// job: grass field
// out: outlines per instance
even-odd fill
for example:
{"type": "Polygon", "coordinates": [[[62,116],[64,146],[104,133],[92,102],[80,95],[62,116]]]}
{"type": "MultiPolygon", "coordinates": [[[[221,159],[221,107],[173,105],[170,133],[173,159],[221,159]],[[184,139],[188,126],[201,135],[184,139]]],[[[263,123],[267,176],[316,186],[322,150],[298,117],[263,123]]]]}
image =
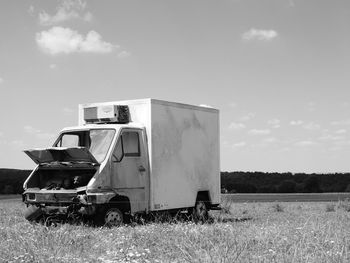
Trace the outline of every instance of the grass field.
{"type": "Polygon", "coordinates": [[[55,227],[47,227],[26,222],[22,215],[23,206],[19,201],[7,200],[0,200],[0,262],[350,262],[350,203],[346,202],[326,203],[259,203],[237,204],[223,199],[224,212],[213,214],[214,222],[209,224],[195,224],[191,222],[165,223],[150,223],[145,225],[127,226],[112,229],[70,225],[66,224],[55,227]]]}
{"type": "Polygon", "coordinates": [[[9,195],[0,195],[0,202],[1,200],[16,199],[20,200],[21,199],[21,195],[17,194],[13,194],[9,195]]]}

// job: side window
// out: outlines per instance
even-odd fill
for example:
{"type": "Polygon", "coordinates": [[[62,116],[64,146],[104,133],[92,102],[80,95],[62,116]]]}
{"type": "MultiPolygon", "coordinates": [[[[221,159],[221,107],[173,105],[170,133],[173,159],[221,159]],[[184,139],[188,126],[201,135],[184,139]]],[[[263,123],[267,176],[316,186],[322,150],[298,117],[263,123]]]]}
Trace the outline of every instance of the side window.
{"type": "Polygon", "coordinates": [[[124,131],[121,136],[121,137],[118,141],[113,153],[113,161],[116,162],[121,162],[124,156],[125,157],[137,157],[141,155],[140,150],[140,148],[139,133],[135,131],[124,131]]]}
{"type": "Polygon", "coordinates": [[[75,147],[79,146],[79,135],[77,134],[66,134],[62,136],[61,140],[57,143],[57,147],[75,147]]]}
{"type": "Polygon", "coordinates": [[[130,131],[126,131],[128,132],[123,132],[122,137],[124,154],[126,157],[131,156],[135,157],[136,156],[140,156],[140,145],[139,136],[138,132],[130,131]]]}

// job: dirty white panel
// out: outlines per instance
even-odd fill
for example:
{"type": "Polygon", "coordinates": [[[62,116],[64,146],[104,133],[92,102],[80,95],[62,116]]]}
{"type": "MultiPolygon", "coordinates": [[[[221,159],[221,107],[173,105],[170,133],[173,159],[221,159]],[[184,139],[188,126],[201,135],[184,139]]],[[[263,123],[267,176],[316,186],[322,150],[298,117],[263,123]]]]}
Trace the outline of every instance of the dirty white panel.
{"type": "Polygon", "coordinates": [[[152,194],[151,205],[151,209],[168,209],[193,206],[196,198],[197,192],[203,190],[210,190],[212,203],[220,203],[220,179],[219,156],[219,114],[217,110],[213,109],[194,107],[185,105],[152,100],[152,129],[151,133],[152,147],[152,166],[151,189],[152,194]]]}

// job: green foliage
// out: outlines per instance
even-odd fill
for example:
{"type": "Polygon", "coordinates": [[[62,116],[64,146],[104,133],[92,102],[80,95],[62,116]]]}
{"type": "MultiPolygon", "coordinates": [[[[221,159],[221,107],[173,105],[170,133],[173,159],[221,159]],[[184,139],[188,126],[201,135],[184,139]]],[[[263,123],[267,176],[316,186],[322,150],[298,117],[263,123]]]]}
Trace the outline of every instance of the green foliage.
{"type": "Polygon", "coordinates": [[[335,212],[335,207],[336,207],[334,203],[330,203],[332,204],[327,204],[326,207],[326,212],[335,212]]]}
{"type": "Polygon", "coordinates": [[[345,190],[345,192],[350,192],[350,184],[348,184],[345,190]]]}
{"type": "MultiPolygon", "coordinates": [[[[275,173],[253,172],[221,172],[221,187],[227,189],[231,192],[234,191],[238,193],[290,193],[294,192],[301,193],[338,192],[344,192],[350,184],[350,173],[319,174],[291,173],[275,173]]],[[[350,192],[350,185],[348,189],[350,192]]]]}
{"type": "Polygon", "coordinates": [[[284,210],[283,206],[278,203],[274,203],[272,206],[273,211],[276,212],[284,212],[284,210]]]}
{"type": "Polygon", "coordinates": [[[23,184],[25,180],[29,175],[31,171],[27,170],[9,169],[0,169],[0,194],[19,194],[23,192],[23,184]]]}
{"type": "Polygon", "coordinates": [[[346,212],[350,212],[350,200],[347,199],[343,201],[339,201],[338,208],[344,210],[346,212]]]}
{"type": "Polygon", "coordinates": [[[294,181],[290,180],[284,180],[278,187],[278,192],[281,193],[295,193],[296,191],[296,183],[294,181]]]}
{"type": "Polygon", "coordinates": [[[321,192],[319,180],[318,176],[314,175],[313,175],[306,177],[304,181],[304,192],[311,193],[317,193],[321,192]]]}

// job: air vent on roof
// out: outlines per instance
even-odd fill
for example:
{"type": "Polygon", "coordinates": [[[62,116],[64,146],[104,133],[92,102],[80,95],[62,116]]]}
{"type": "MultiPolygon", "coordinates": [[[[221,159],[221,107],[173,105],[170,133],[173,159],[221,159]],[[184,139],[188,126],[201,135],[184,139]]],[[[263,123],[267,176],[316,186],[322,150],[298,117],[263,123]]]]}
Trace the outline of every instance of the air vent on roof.
{"type": "Polygon", "coordinates": [[[84,120],[88,123],[126,123],[130,122],[130,115],[128,106],[122,105],[108,105],[102,106],[103,105],[95,107],[84,108],[84,120]]]}

